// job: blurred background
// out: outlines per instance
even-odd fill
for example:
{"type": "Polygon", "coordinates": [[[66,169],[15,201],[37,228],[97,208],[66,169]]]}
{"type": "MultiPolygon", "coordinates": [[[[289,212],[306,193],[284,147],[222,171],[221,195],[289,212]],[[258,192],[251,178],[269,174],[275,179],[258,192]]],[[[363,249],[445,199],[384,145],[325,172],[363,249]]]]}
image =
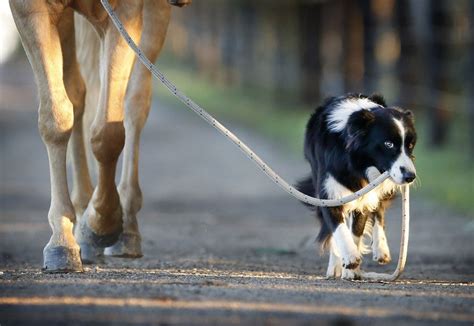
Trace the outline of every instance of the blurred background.
{"type": "Polygon", "coordinates": [[[474,15],[474,2],[469,0],[444,1],[440,0],[322,0],[234,1],[198,0],[183,10],[175,10],[163,55],[159,60],[159,66],[185,91],[205,107],[223,117],[238,121],[262,132],[290,150],[294,154],[301,156],[304,128],[310,113],[325,97],[350,92],[370,94],[375,92],[383,94],[389,105],[395,105],[414,110],[420,139],[415,153],[420,177],[419,191],[436,200],[450,205],[454,208],[474,215],[474,15]]]}
{"type": "MultiPolygon", "coordinates": [[[[195,0],[191,6],[174,10],[164,51],[157,64],[182,90],[231,126],[235,123],[255,130],[274,140],[276,145],[286,148],[289,155],[302,156],[304,127],[310,113],[325,97],[350,92],[370,93],[377,92],[384,95],[389,105],[396,105],[413,110],[416,114],[419,142],[415,152],[419,174],[418,191],[423,195],[462,213],[474,216],[474,36],[474,2],[469,0],[444,1],[440,0],[329,0],[325,1],[295,0],[235,0],[231,1],[195,0]]],[[[14,114],[15,110],[25,110],[25,103],[31,102],[35,95],[31,72],[11,19],[7,1],[0,1],[0,100],[3,114],[14,114]],[[18,85],[27,85],[31,92],[23,92],[18,85]]],[[[183,110],[182,105],[168,95],[157,81],[156,91],[160,99],[183,110]]],[[[0,161],[2,180],[7,174],[0,161]]]]}

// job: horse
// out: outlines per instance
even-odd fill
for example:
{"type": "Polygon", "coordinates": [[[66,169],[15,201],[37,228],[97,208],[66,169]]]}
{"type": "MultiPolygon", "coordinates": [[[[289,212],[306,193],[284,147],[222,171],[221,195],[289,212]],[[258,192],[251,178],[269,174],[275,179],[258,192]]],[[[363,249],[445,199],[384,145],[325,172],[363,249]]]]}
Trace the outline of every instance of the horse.
{"type": "MultiPolygon", "coordinates": [[[[43,272],[83,272],[83,264],[101,262],[105,255],[136,258],[142,256],[141,239],[137,221],[137,215],[142,205],[142,194],[138,180],[139,170],[138,166],[140,136],[150,109],[152,91],[150,72],[136,60],[134,54],[113,24],[99,0],[10,0],[10,7],[24,48],[34,73],[39,98],[38,121],[39,132],[48,153],[51,190],[51,203],[47,218],[53,234],[43,250],[43,272]],[[67,168],[68,146],[72,165],[72,191],[68,191],[67,168]],[[115,179],[118,158],[124,150],[120,183],[116,186],[115,179]],[[97,186],[93,186],[91,175],[91,159],[97,169],[97,186]]],[[[162,48],[170,19],[171,6],[185,6],[193,0],[110,0],[111,5],[133,40],[138,43],[147,57],[152,61],[156,60],[162,48]]]]}

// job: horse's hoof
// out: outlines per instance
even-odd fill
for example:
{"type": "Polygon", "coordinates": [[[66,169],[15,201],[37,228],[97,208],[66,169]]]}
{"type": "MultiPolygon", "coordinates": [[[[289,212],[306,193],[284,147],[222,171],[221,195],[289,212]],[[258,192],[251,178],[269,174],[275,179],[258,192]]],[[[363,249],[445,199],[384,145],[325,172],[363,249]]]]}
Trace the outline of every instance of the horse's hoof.
{"type": "Polygon", "coordinates": [[[89,225],[84,217],[79,220],[75,230],[75,235],[77,242],[81,244],[81,248],[93,247],[104,248],[111,246],[117,242],[122,232],[122,225],[115,231],[111,234],[105,235],[99,235],[93,232],[89,225]]]}
{"type": "Polygon", "coordinates": [[[46,273],[60,273],[79,272],[83,272],[82,263],[81,261],[80,250],[75,248],[70,248],[63,246],[46,246],[43,251],[44,262],[43,266],[42,271],[46,273]]]}
{"type": "Polygon", "coordinates": [[[118,241],[112,246],[105,249],[105,254],[111,256],[129,258],[139,258],[143,256],[141,246],[141,238],[139,234],[133,233],[122,233],[120,236],[118,241]]]}
{"type": "Polygon", "coordinates": [[[104,255],[103,253],[104,249],[93,244],[86,243],[82,243],[80,242],[79,244],[81,248],[81,257],[83,264],[101,264],[105,262],[104,255]]]}

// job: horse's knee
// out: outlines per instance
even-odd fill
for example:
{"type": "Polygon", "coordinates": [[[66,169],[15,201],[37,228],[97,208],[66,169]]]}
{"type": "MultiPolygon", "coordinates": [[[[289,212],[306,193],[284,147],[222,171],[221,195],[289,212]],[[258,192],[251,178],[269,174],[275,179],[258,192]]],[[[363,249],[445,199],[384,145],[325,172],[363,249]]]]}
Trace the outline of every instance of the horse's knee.
{"type": "Polygon", "coordinates": [[[56,99],[49,97],[43,97],[40,101],[38,124],[40,134],[45,144],[59,144],[63,145],[68,143],[74,123],[74,117],[73,106],[70,100],[65,95],[62,98],[56,99]]]}
{"type": "Polygon", "coordinates": [[[100,124],[93,123],[91,130],[91,145],[94,155],[99,163],[115,162],[118,158],[124,146],[125,136],[125,131],[122,120],[115,122],[107,122],[100,124]]]}

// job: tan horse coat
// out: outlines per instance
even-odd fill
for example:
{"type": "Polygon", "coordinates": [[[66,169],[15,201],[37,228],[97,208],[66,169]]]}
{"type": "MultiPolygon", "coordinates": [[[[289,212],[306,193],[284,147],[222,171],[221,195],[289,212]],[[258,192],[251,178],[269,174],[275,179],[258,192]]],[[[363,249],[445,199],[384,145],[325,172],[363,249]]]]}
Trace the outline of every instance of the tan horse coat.
{"type": "MultiPolygon", "coordinates": [[[[38,124],[40,133],[48,153],[51,182],[51,203],[48,219],[53,232],[50,240],[44,249],[44,270],[49,271],[82,271],[82,262],[94,262],[100,259],[106,246],[106,253],[112,255],[138,257],[142,255],[136,216],[141,207],[142,197],[138,179],[138,164],[140,135],[150,109],[151,91],[151,76],[148,70],[136,61],[133,53],[110,21],[105,11],[98,0],[10,0],[10,6],[25,49],[33,69],[40,99],[38,124]],[[71,195],[68,190],[66,164],[68,143],[70,147],[73,176],[73,185],[71,195]],[[92,153],[89,160],[97,164],[97,185],[93,187],[87,161],[87,146],[92,153]],[[116,164],[123,149],[124,160],[119,186],[115,184],[116,164]]],[[[170,6],[166,0],[110,0],[111,4],[132,38],[138,43],[151,61],[156,60],[164,41],[170,16],[170,6]]],[[[174,5],[185,5],[189,0],[168,1],[174,5]]]]}

